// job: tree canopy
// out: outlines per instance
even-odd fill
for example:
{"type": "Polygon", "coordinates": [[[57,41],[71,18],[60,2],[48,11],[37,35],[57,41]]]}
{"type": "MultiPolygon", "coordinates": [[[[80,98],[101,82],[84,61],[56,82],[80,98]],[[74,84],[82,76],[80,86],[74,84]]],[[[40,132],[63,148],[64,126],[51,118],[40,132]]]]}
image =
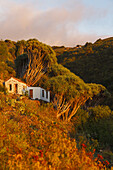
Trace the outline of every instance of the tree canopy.
{"type": "Polygon", "coordinates": [[[9,78],[10,76],[14,76],[15,74],[15,72],[14,67],[15,69],[14,61],[13,57],[9,51],[7,44],[3,41],[0,41],[0,78],[4,80],[5,79],[9,78]]]}
{"type": "Polygon", "coordinates": [[[110,99],[107,104],[113,109],[113,68],[113,37],[105,39],[99,39],[94,43],[87,42],[87,43],[80,48],[72,47],[74,48],[60,47],[53,47],[57,55],[58,61],[58,63],[62,64],[64,66],[74,73],[82,78],[85,82],[90,83],[96,83],[101,84],[107,88],[112,94],[111,98],[110,99]]]}
{"type": "Polygon", "coordinates": [[[17,69],[17,73],[20,72],[22,72],[22,74],[19,73],[19,75],[20,77],[25,79],[27,84],[32,86],[36,84],[37,82],[42,76],[46,71],[48,67],[52,64],[57,62],[56,54],[55,53],[51,47],[44,44],[35,39],[31,39],[27,41],[18,42],[21,48],[18,49],[21,49],[21,55],[18,56],[15,61],[17,69]],[[24,67],[24,71],[23,69],[24,67]]]}
{"type": "Polygon", "coordinates": [[[63,116],[64,119],[68,121],[74,116],[81,105],[85,105],[84,104],[89,98],[92,99],[92,97],[100,94],[101,93],[106,91],[106,89],[104,86],[95,84],[87,84],[78,76],[77,76],[61,65],[59,64],[55,64],[48,68],[46,78],[44,76],[40,81],[40,85],[44,87],[46,89],[51,91],[51,96],[53,100],[53,103],[57,110],[58,110],[57,115],[57,117],[59,117],[63,116]],[[43,80],[44,78],[44,82],[43,80]],[[41,83],[42,81],[42,85],[41,83]]]}

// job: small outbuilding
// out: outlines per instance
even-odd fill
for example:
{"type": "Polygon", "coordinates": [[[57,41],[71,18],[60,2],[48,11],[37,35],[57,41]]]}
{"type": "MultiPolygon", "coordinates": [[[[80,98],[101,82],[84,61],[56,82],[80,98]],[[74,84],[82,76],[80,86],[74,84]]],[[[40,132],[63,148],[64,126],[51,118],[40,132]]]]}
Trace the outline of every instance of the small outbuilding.
{"type": "Polygon", "coordinates": [[[40,87],[27,87],[28,95],[31,99],[35,99],[42,100],[48,102],[50,102],[50,91],[46,91],[46,90],[40,87]]]}
{"type": "Polygon", "coordinates": [[[46,91],[46,90],[40,87],[28,87],[27,84],[16,78],[12,77],[6,81],[5,82],[5,86],[7,89],[9,93],[18,94],[20,95],[25,94],[26,90],[28,92],[28,96],[32,99],[36,99],[41,100],[48,102],[50,102],[50,91],[46,91]]]}
{"type": "Polygon", "coordinates": [[[5,86],[7,89],[9,93],[19,94],[22,95],[23,91],[26,91],[27,89],[27,84],[16,78],[12,77],[6,81],[5,82],[5,86]]]}

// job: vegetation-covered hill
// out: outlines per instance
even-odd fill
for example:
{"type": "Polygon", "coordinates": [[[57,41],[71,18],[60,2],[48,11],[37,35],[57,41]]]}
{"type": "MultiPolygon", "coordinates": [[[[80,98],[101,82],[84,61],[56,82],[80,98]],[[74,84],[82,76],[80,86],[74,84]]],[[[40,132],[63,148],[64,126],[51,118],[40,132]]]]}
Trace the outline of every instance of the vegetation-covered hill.
{"type": "Polygon", "coordinates": [[[108,38],[106,39],[102,39],[104,40],[99,39],[94,43],[86,43],[84,46],[71,48],[67,48],[63,46],[61,47],[53,47],[57,55],[58,61],[58,62],[66,67],[74,73],[82,78],[85,82],[94,83],[99,83],[103,85],[111,92],[113,92],[113,38],[108,38]]]}
{"type": "Polygon", "coordinates": [[[46,104],[42,103],[42,104],[38,101],[32,101],[25,97],[21,99],[16,96],[6,95],[2,92],[0,92],[0,169],[18,169],[22,170],[35,169],[45,169],[49,170],[56,169],[78,169],[85,170],[96,169],[94,170],[104,169],[105,167],[109,168],[109,162],[98,153],[100,152],[95,151],[96,141],[92,139],[92,144],[90,144],[85,140],[83,139],[76,142],[75,138],[72,138],[71,135],[73,128],[73,123],[66,123],[56,119],[56,112],[52,105],[53,104],[46,104]]]}
{"type": "MultiPolygon", "coordinates": [[[[12,55],[12,59],[15,64],[16,75],[20,78],[24,79],[29,86],[39,85],[44,88],[51,91],[52,102],[53,100],[58,111],[58,113],[57,117],[63,117],[65,120],[70,121],[72,117],[76,114],[77,110],[88,100],[92,98],[93,98],[94,95],[99,95],[97,96],[105,97],[107,93],[105,93],[106,89],[101,85],[97,85],[93,84],[90,85],[85,83],[84,81],[64,67],[60,65],[57,63],[57,59],[55,53],[51,47],[47,45],[42,43],[35,39],[31,39],[27,41],[21,40],[23,41],[19,41],[15,44],[14,43],[9,40],[2,42],[7,48],[8,54],[9,52],[11,57],[12,55]],[[15,49],[15,55],[14,54],[11,49],[15,49]]],[[[4,55],[3,52],[2,55],[4,55]]],[[[10,74],[7,75],[10,76],[10,74]]]]}
{"type": "MultiPolygon", "coordinates": [[[[12,76],[16,76],[25,81],[30,86],[40,86],[51,91],[51,103],[49,104],[40,103],[39,101],[32,101],[25,98],[20,101],[14,96],[9,95],[4,87],[0,85],[0,100],[1,140],[0,153],[1,165],[3,169],[17,168],[24,169],[58,169],[74,169],[99,169],[100,167],[109,166],[106,160],[107,158],[113,164],[113,146],[112,142],[113,134],[112,136],[113,128],[113,113],[108,106],[103,106],[103,105],[109,96],[107,89],[101,84],[95,84],[95,82],[102,83],[99,78],[99,73],[101,74],[98,65],[103,63],[102,61],[107,54],[108,47],[105,48],[105,44],[111,41],[112,43],[112,38],[109,40],[99,40],[93,44],[87,43],[82,48],[78,46],[73,48],[57,47],[53,47],[53,49],[49,46],[40,42],[34,38],[27,41],[23,40],[17,42],[9,41],[11,40],[0,41],[0,71],[1,79],[4,80],[12,76]],[[92,81],[90,79],[90,72],[93,73],[92,66],[97,63],[97,72],[92,81]],[[84,76],[89,79],[84,82],[84,76]],[[99,154],[101,149],[103,157],[99,154]],[[58,61],[62,64],[57,64],[57,57],[58,61]],[[83,70],[87,69],[85,74],[83,70]],[[64,65],[70,69],[65,68],[63,65],[64,65]],[[72,73],[77,70],[76,74],[72,73]],[[103,56],[99,54],[103,52],[103,56]],[[83,80],[79,78],[83,76],[83,80]],[[96,61],[97,57],[99,62],[96,61]]],[[[111,87],[106,85],[108,89],[112,91],[111,87]]],[[[108,67],[104,68],[104,70],[109,71],[108,67]]],[[[103,80],[104,76],[100,78],[103,80]]]]}

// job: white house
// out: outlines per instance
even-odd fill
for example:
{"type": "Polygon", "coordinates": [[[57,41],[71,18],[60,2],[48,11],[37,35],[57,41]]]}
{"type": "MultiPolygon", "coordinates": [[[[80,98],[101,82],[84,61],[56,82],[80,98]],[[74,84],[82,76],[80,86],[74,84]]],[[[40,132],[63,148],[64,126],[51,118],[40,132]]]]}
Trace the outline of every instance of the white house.
{"type": "Polygon", "coordinates": [[[46,89],[44,89],[40,87],[28,87],[27,84],[16,78],[12,77],[6,81],[5,84],[6,87],[9,93],[18,94],[22,95],[24,93],[22,92],[28,91],[28,96],[32,99],[37,99],[42,100],[48,102],[50,102],[50,92],[45,90],[46,89]]]}
{"type": "Polygon", "coordinates": [[[11,78],[6,81],[5,80],[5,85],[9,93],[13,93],[22,95],[22,92],[27,90],[27,84],[16,78],[12,77],[11,78]]]}
{"type": "Polygon", "coordinates": [[[43,101],[50,102],[50,91],[46,91],[46,90],[40,87],[27,87],[28,92],[28,96],[32,99],[36,99],[43,100],[43,101]]]}

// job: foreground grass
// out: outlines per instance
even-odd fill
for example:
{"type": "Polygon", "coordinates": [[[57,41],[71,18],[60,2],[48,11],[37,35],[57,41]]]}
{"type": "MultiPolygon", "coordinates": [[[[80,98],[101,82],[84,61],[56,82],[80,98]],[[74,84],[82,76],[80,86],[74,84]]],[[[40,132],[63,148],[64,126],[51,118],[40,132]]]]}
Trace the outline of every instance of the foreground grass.
{"type": "Polygon", "coordinates": [[[99,155],[94,159],[94,154],[95,150],[92,152],[86,152],[86,147],[83,143],[81,149],[78,149],[75,139],[71,139],[69,136],[69,130],[71,130],[71,124],[67,124],[60,121],[56,119],[55,111],[51,105],[52,104],[42,104],[38,101],[33,101],[26,98],[19,101],[16,100],[17,96],[7,96],[3,94],[5,93],[0,93],[0,169],[10,170],[17,169],[21,170],[32,169],[40,169],[44,170],[59,169],[75,169],[80,170],[106,169],[109,163],[106,161],[103,162],[103,158],[99,155]]]}

